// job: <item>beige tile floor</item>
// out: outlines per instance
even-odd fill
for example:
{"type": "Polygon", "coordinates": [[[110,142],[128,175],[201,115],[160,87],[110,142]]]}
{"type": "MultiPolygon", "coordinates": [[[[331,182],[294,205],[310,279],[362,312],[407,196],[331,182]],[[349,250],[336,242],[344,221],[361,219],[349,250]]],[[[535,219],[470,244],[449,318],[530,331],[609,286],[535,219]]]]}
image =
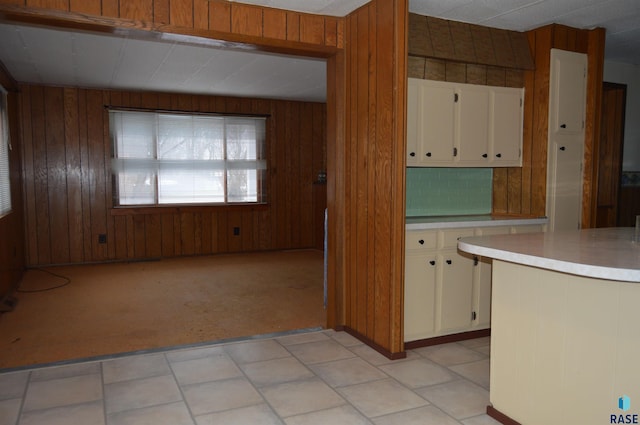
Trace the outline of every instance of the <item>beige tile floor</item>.
{"type": "Polygon", "coordinates": [[[411,350],[406,359],[391,361],[346,333],[324,330],[162,351],[0,373],[0,425],[148,425],[277,424],[298,425],[321,424],[389,424],[486,425],[498,423],[484,413],[489,400],[489,337],[411,350]]]}

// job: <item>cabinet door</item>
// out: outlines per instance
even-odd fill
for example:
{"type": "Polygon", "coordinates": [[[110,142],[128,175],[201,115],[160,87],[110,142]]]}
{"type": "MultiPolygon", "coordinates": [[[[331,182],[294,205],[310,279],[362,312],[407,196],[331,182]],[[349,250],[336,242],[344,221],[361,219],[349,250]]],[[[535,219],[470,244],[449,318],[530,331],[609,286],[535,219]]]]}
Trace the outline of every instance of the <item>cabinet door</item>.
{"type": "Polygon", "coordinates": [[[405,261],[405,286],[404,309],[404,341],[411,341],[426,338],[433,335],[435,330],[435,297],[436,265],[436,256],[434,252],[433,254],[407,254],[405,261]]]}
{"type": "Polygon", "coordinates": [[[490,155],[493,166],[521,166],[521,161],[522,134],[523,128],[523,90],[510,88],[492,88],[491,94],[490,155]]]}
{"type": "Polygon", "coordinates": [[[471,325],[473,281],[473,259],[458,254],[456,250],[442,250],[438,256],[438,263],[442,269],[438,283],[438,295],[437,314],[439,319],[437,325],[437,332],[444,332],[458,330],[467,330],[471,325]]]}
{"type": "Polygon", "coordinates": [[[456,104],[457,111],[456,118],[456,145],[458,148],[458,156],[457,160],[461,163],[468,163],[468,165],[487,165],[489,160],[488,146],[489,134],[489,89],[485,86],[459,85],[456,90],[458,96],[456,104]]]}
{"type": "Polygon", "coordinates": [[[453,84],[423,80],[420,102],[421,109],[418,137],[421,143],[420,156],[421,165],[433,165],[439,163],[449,163],[453,160],[454,138],[454,106],[455,92],[453,84]]]}
{"type": "Polygon", "coordinates": [[[581,140],[567,140],[561,141],[555,140],[550,143],[549,159],[550,165],[549,169],[550,177],[548,184],[548,214],[550,231],[569,230],[575,230],[580,228],[582,205],[582,174],[583,146],[581,140]]]}
{"type": "Polygon", "coordinates": [[[551,49],[550,102],[550,132],[557,134],[574,134],[581,133],[584,128],[584,120],[586,104],[586,84],[587,54],[572,52],[556,49],[551,49]]]}
{"type": "Polygon", "coordinates": [[[582,188],[583,174],[582,165],[585,135],[583,122],[586,102],[586,70],[587,56],[583,54],[552,49],[551,59],[549,121],[547,195],[547,215],[549,219],[549,231],[579,229],[582,209],[582,188]]]}
{"type": "Polygon", "coordinates": [[[491,300],[492,266],[491,264],[492,260],[487,258],[478,258],[476,269],[476,274],[477,282],[474,288],[474,306],[475,318],[473,322],[475,327],[489,327],[491,320],[491,300]]]}
{"type": "MultiPolygon", "coordinates": [[[[475,313],[475,318],[473,324],[475,328],[486,328],[490,326],[491,312],[491,279],[492,273],[491,259],[487,258],[481,258],[477,257],[477,262],[474,261],[475,267],[473,297],[473,310],[475,313]]],[[[477,235],[491,235],[510,234],[510,226],[497,226],[495,227],[481,228],[477,230],[477,235]]]]}
{"type": "Polygon", "coordinates": [[[407,145],[406,152],[407,158],[406,162],[407,166],[413,166],[418,165],[418,125],[420,80],[409,78],[408,81],[407,106],[407,145]]]}

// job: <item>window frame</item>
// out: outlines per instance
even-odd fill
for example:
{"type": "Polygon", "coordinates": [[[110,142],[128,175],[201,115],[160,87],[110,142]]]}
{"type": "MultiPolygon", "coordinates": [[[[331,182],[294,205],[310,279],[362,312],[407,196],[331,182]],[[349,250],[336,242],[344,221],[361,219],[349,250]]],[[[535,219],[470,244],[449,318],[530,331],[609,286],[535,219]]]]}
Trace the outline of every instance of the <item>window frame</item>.
{"type": "Polygon", "coordinates": [[[268,139],[270,120],[270,114],[243,114],[208,112],[134,108],[106,106],[111,146],[112,176],[112,215],[162,213],[179,212],[226,209],[259,210],[265,209],[268,205],[268,139]],[[227,123],[224,124],[224,136],[223,140],[224,158],[216,161],[224,162],[223,174],[224,186],[224,202],[194,202],[160,203],[159,172],[163,160],[158,157],[158,143],[157,126],[152,133],[154,156],[153,161],[156,168],[153,175],[154,179],[154,203],[141,204],[121,204],[120,199],[119,176],[116,163],[119,159],[116,155],[116,137],[113,133],[114,127],[111,118],[111,112],[139,112],[153,114],[156,126],[158,122],[157,116],[162,114],[171,115],[182,115],[190,117],[214,117],[239,120],[246,119],[263,120],[261,139],[256,137],[256,160],[234,160],[237,162],[246,161],[264,164],[256,166],[256,201],[228,201],[229,192],[228,171],[234,168],[227,165],[235,161],[226,157],[228,142],[226,134],[227,123]]]}

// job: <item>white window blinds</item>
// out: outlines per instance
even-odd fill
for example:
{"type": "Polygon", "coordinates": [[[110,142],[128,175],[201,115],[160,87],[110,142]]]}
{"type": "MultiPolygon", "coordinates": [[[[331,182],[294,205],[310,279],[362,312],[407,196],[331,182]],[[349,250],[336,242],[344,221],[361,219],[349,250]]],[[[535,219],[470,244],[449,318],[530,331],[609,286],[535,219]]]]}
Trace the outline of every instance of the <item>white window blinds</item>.
{"type": "Polygon", "coordinates": [[[265,202],[264,178],[266,170],[265,147],[265,118],[223,116],[112,110],[109,115],[113,144],[113,166],[116,183],[116,205],[203,204],[256,203],[265,202]]]}
{"type": "Polygon", "coordinates": [[[10,142],[9,138],[8,115],[7,97],[5,92],[0,86],[0,216],[3,216],[11,212],[11,197],[10,184],[9,161],[10,142]]]}

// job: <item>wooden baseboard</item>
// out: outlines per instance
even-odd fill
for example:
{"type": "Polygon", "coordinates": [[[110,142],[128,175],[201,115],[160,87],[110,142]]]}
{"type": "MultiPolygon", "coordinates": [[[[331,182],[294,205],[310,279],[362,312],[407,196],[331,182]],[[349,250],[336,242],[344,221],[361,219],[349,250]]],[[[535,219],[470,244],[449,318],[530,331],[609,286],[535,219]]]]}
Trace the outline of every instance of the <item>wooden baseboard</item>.
{"type": "Polygon", "coordinates": [[[393,353],[378,344],[360,333],[347,326],[340,326],[335,328],[338,330],[342,330],[348,333],[353,336],[391,360],[406,358],[406,352],[404,351],[396,353],[393,353]]]}
{"type": "Polygon", "coordinates": [[[487,415],[491,417],[504,425],[523,425],[518,422],[512,419],[506,415],[494,408],[493,406],[489,405],[486,410],[487,415]]]}
{"type": "Polygon", "coordinates": [[[405,350],[413,349],[417,348],[448,343],[477,338],[489,336],[491,335],[491,328],[465,332],[429,338],[413,341],[405,342],[404,346],[405,350]]]}

